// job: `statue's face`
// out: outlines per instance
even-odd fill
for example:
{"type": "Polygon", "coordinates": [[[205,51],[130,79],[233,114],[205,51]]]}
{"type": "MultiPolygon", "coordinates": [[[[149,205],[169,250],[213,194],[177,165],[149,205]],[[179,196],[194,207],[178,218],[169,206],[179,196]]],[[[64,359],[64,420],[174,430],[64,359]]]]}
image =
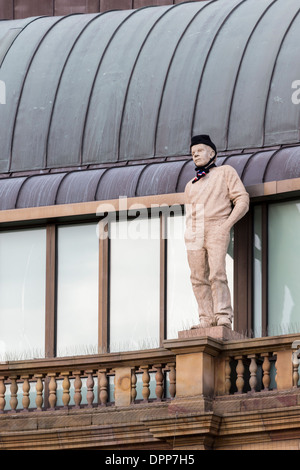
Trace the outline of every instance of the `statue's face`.
{"type": "Polygon", "coordinates": [[[196,166],[200,166],[198,167],[204,166],[209,162],[214,155],[215,154],[214,150],[210,147],[204,144],[199,144],[192,146],[191,151],[193,160],[196,166]]]}

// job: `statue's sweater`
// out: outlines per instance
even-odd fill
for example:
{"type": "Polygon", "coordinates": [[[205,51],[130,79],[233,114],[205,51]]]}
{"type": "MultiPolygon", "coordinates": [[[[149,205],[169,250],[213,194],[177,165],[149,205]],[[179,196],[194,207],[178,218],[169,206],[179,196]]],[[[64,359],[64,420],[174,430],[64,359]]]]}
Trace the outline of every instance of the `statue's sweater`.
{"type": "Polygon", "coordinates": [[[206,230],[211,226],[218,225],[220,230],[229,231],[234,224],[246,214],[249,209],[249,196],[244,186],[235,169],[227,164],[219,167],[213,167],[207,175],[194,183],[191,181],[187,183],[185,190],[186,218],[186,223],[187,231],[194,230],[204,221],[204,226],[206,230]]]}

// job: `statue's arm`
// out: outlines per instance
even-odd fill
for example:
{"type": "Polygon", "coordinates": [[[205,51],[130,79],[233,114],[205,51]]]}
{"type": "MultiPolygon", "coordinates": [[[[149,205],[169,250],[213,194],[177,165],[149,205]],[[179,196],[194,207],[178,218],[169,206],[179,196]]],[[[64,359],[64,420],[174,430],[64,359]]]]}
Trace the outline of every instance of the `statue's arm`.
{"type": "Polygon", "coordinates": [[[229,216],[222,226],[224,229],[230,230],[236,222],[237,222],[248,212],[249,208],[250,200],[249,195],[246,190],[235,169],[231,167],[229,167],[226,175],[227,185],[229,193],[229,197],[233,205],[233,209],[229,216]]]}

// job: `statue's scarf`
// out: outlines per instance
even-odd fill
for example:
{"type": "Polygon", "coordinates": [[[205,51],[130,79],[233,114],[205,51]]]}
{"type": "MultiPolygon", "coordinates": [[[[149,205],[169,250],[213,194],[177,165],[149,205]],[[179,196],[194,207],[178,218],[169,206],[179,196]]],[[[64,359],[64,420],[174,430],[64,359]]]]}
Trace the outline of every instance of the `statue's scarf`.
{"type": "Polygon", "coordinates": [[[198,181],[207,174],[208,174],[210,169],[214,167],[216,167],[215,163],[212,163],[213,160],[215,160],[215,155],[207,164],[207,165],[200,167],[196,166],[195,170],[196,172],[196,176],[193,180],[192,183],[194,183],[198,181]]]}

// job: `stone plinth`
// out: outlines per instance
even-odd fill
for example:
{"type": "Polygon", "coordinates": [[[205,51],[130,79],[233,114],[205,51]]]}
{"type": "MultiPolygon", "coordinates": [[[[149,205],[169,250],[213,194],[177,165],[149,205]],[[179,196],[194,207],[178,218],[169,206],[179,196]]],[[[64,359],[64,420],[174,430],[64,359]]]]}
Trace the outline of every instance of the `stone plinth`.
{"type": "Polygon", "coordinates": [[[208,336],[215,339],[219,339],[223,341],[236,340],[241,340],[246,338],[246,336],[242,334],[232,330],[230,328],[223,326],[212,326],[214,327],[203,328],[201,327],[188,330],[178,331],[178,338],[181,339],[185,338],[204,337],[208,336]]]}

